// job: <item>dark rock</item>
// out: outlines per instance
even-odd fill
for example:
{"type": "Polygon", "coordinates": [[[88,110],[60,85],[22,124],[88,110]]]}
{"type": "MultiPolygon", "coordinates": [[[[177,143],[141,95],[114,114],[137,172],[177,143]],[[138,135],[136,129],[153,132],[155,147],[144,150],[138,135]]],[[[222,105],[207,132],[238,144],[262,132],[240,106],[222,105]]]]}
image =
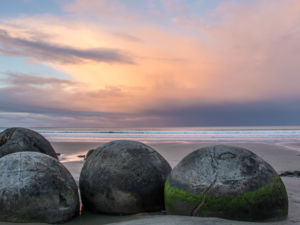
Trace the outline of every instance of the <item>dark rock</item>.
{"type": "Polygon", "coordinates": [[[78,158],[85,158],[85,155],[77,155],[78,158]]]}
{"type": "Polygon", "coordinates": [[[183,159],[172,171],[165,185],[165,201],[168,214],[175,214],[196,216],[219,217],[231,219],[255,221],[271,220],[275,219],[284,218],[288,212],[288,197],[283,183],[273,168],[267,163],[249,150],[237,147],[219,145],[217,146],[207,147],[194,151],[183,159]]]}
{"type": "Polygon", "coordinates": [[[44,153],[57,159],[57,156],[54,150],[51,145],[43,136],[36,132],[29,129],[23,128],[9,128],[0,133],[0,158],[8,154],[18,152],[23,152],[28,151],[44,153]]]}
{"type": "Polygon", "coordinates": [[[167,161],[158,153],[152,148],[139,142],[131,141],[114,141],[94,150],[87,158],[80,175],[80,187],[83,205],[92,211],[108,213],[127,214],[149,211],[161,211],[164,207],[163,194],[164,183],[171,169],[167,161]]]}
{"type": "Polygon", "coordinates": [[[300,177],[300,171],[286,171],[282,173],[281,172],[280,176],[285,177],[300,177]]]}
{"type": "Polygon", "coordinates": [[[86,158],[88,158],[95,150],[96,149],[92,149],[88,151],[85,157],[86,158]]]}
{"type": "Polygon", "coordinates": [[[45,154],[34,152],[19,152],[3,156],[0,160],[0,221],[17,222],[25,222],[29,223],[36,222],[57,223],[66,221],[79,214],[79,198],[77,186],[73,178],[66,168],[55,159],[45,154]]]}

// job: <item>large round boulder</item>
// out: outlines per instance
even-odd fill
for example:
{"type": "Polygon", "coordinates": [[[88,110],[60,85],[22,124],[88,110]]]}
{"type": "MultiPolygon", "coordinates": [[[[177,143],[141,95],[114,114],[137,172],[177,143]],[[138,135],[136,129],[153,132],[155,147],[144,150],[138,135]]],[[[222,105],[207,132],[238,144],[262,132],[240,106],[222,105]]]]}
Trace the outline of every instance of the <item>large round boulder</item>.
{"type": "Polygon", "coordinates": [[[96,149],[87,157],[80,175],[80,188],[83,206],[92,211],[116,214],[128,214],[149,211],[158,211],[164,209],[164,184],[167,177],[171,170],[170,166],[164,158],[152,148],[139,142],[131,141],[113,141],[102,146],[96,149]]]}
{"type": "Polygon", "coordinates": [[[218,145],[199,149],[191,153],[182,160],[172,171],[165,184],[165,203],[168,214],[174,214],[194,216],[219,217],[231,219],[254,221],[260,221],[277,219],[285,217],[288,212],[288,199],[285,187],[279,176],[269,164],[259,157],[250,151],[242,148],[222,145],[218,145]]]}
{"type": "Polygon", "coordinates": [[[4,130],[4,131],[0,133],[0,158],[5,155],[12,153],[19,152],[30,151],[43,153],[53,157],[57,159],[57,156],[54,150],[51,145],[43,136],[36,132],[32,130],[25,128],[9,128],[4,130]]]}
{"type": "Polygon", "coordinates": [[[79,197],[78,188],[73,178],[67,169],[55,159],[45,154],[34,152],[19,152],[10,154],[0,158],[0,221],[15,222],[22,222],[31,223],[35,222],[58,223],[66,221],[79,214],[79,197]]]}

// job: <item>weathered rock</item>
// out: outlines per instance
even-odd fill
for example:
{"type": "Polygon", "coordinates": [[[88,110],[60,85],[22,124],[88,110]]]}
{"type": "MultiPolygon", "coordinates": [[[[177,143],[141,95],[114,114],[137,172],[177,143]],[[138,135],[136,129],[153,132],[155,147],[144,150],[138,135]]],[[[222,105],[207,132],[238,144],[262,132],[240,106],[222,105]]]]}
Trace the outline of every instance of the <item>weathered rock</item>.
{"type": "Polygon", "coordinates": [[[90,149],[87,153],[85,157],[85,159],[89,157],[94,151],[96,149],[90,149]]]}
{"type": "Polygon", "coordinates": [[[9,128],[0,133],[0,158],[8,154],[18,152],[23,152],[28,151],[44,153],[57,159],[57,156],[54,150],[51,145],[43,136],[36,132],[32,130],[24,128],[9,128]]]}
{"type": "Polygon", "coordinates": [[[25,222],[29,223],[36,222],[57,223],[66,221],[79,214],[79,199],[78,188],[73,178],[66,168],[55,159],[45,154],[34,152],[19,152],[6,155],[0,159],[0,221],[19,222],[25,222]]]}
{"type": "Polygon", "coordinates": [[[280,176],[285,177],[300,177],[300,171],[286,171],[282,173],[281,172],[280,176]]]}
{"type": "Polygon", "coordinates": [[[131,141],[113,141],[102,146],[96,149],[87,157],[80,175],[80,187],[83,205],[92,211],[108,213],[127,214],[148,211],[158,211],[164,209],[164,183],[171,169],[167,161],[158,153],[150,147],[139,142],[131,141]]]}
{"type": "Polygon", "coordinates": [[[221,145],[217,145],[196,150],[184,158],[172,171],[165,184],[165,203],[168,214],[178,214],[183,215],[217,217],[242,220],[255,221],[260,221],[277,219],[285,217],[288,212],[288,199],[284,184],[273,168],[270,165],[253,153],[246,149],[236,147],[221,145]]]}

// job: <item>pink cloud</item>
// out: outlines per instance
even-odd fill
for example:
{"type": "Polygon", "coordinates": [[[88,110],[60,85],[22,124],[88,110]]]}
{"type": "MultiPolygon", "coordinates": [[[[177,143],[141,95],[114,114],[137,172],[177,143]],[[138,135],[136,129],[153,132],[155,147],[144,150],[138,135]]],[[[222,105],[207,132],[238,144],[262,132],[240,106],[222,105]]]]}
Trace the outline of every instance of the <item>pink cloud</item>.
{"type": "MultiPolygon", "coordinates": [[[[147,17],[140,17],[140,12],[131,8],[123,1],[84,1],[76,0],[71,4],[67,5],[66,9],[72,12],[84,12],[77,15],[77,20],[71,22],[60,17],[56,21],[44,19],[34,21],[27,18],[22,18],[22,22],[18,21],[21,27],[31,26],[31,30],[44,28],[43,33],[51,33],[54,41],[64,47],[67,43],[73,50],[89,44],[89,49],[101,46],[114,47],[118,49],[122,48],[136,59],[136,64],[130,64],[104,65],[94,61],[81,65],[63,65],[52,61],[50,65],[71,75],[77,82],[47,98],[49,106],[60,108],[79,110],[85,110],[89,112],[103,111],[110,112],[143,112],[154,108],[159,109],[166,107],[187,107],[198,104],[226,104],[271,101],[275,99],[297,99],[300,95],[299,85],[300,81],[299,71],[300,45],[300,3],[295,0],[258,0],[240,3],[227,1],[210,11],[210,18],[205,18],[198,15],[186,17],[187,10],[185,4],[176,0],[175,9],[171,2],[166,1],[166,9],[178,16],[172,27],[154,23],[147,17]],[[89,15],[103,16],[107,18],[120,17],[112,23],[107,24],[101,20],[94,21],[86,20],[86,11],[89,15]],[[129,14],[138,20],[119,19],[129,14]]],[[[54,91],[50,89],[23,90],[31,97],[40,93],[46,96],[54,91]]],[[[47,63],[43,57],[35,57],[40,59],[40,63],[47,63]]],[[[33,106],[43,105],[43,102],[35,102],[33,106]]],[[[34,52],[26,51],[29,58],[34,52]]],[[[22,31],[15,31],[21,37],[22,31]]],[[[17,102],[17,95],[11,94],[17,102]]],[[[13,28],[5,27],[13,33],[13,28]]],[[[167,19],[162,15],[163,23],[167,19]]],[[[14,91],[21,91],[18,86],[14,91]]]]}

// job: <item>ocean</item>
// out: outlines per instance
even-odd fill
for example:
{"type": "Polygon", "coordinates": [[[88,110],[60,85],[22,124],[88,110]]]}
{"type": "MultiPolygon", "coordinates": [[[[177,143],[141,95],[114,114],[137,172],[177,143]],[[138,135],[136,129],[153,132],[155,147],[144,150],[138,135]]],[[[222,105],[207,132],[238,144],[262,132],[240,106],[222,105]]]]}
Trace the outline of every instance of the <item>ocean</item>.
{"type": "Polygon", "coordinates": [[[300,127],[174,127],[172,128],[169,127],[165,128],[116,128],[112,129],[104,128],[31,128],[40,133],[51,142],[105,142],[115,140],[133,140],[145,142],[223,142],[255,142],[275,144],[278,143],[295,143],[300,142],[300,127]]]}

